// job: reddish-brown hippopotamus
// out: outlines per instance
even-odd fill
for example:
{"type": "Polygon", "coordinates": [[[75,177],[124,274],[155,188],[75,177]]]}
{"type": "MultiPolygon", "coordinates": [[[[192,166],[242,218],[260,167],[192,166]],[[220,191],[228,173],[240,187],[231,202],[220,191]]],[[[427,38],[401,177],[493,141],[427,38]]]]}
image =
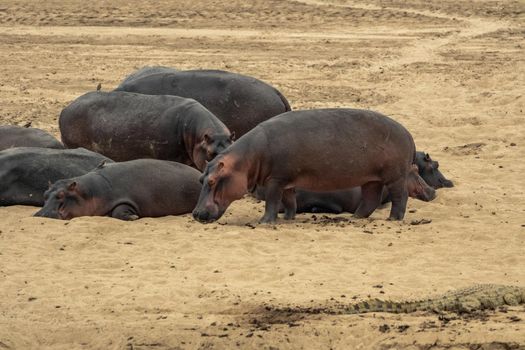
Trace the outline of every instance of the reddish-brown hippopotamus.
{"type": "MultiPolygon", "coordinates": [[[[335,191],[321,192],[316,192],[300,189],[296,189],[296,213],[333,213],[338,214],[344,212],[354,213],[358,207],[362,197],[361,187],[354,187],[349,189],[335,191]]],[[[418,172],[417,165],[413,165],[407,177],[407,188],[409,196],[427,202],[433,200],[436,196],[436,191],[425,182],[418,172]]],[[[257,199],[265,200],[265,187],[257,187],[254,194],[257,199]]],[[[390,203],[390,199],[387,188],[383,188],[381,204],[390,203]]],[[[284,209],[281,203],[279,211],[283,213],[284,209]]]]}
{"type": "Polygon", "coordinates": [[[172,68],[156,66],[158,67],[145,67],[130,75],[117,87],[115,91],[126,91],[154,95],[173,95],[195,99],[215,115],[239,138],[260,123],[272,117],[291,110],[290,106],[286,98],[274,87],[258,79],[240,74],[218,70],[196,70],[178,71],[172,68]]]}
{"type": "Polygon", "coordinates": [[[57,149],[63,149],[64,147],[61,142],[56,139],[55,137],[41,129],[35,128],[12,125],[4,125],[0,127],[0,151],[11,148],[18,147],[37,147],[57,149]]]}
{"type": "Polygon", "coordinates": [[[321,109],[289,112],[280,115],[260,124],[219,155],[208,164],[202,177],[203,187],[193,217],[202,222],[210,222],[220,218],[231,202],[242,197],[247,191],[257,185],[266,187],[266,208],[261,223],[275,222],[281,200],[285,210],[285,219],[293,219],[296,211],[295,187],[313,191],[331,191],[361,186],[362,197],[354,215],[358,217],[367,217],[380,205],[383,187],[387,187],[392,203],[389,219],[400,220],[404,217],[408,197],[407,180],[416,152],[412,136],[401,124],[377,112],[353,109],[321,109]]]}
{"type": "Polygon", "coordinates": [[[83,147],[102,154],[116,161],[121,161],[144,158],[170,160],[194,166],[201,170],[205,168],[205,163],[231,144],[232,136],[227,127],[207,109],[194,100],[175,96],[163,96],[145,95],[121,91],[109,92],[96,91],[88,93],[76,99],[61,112],[59,123],[63,143],[69,148],[83,147]]]}
{"type": "Polygon", "coordinates": [[[44,207],[34,215],[37,216],[68,220],[80,216],[109,216],[124,220],[133,220],[143,217],[156,217],[189,213],[194,207],[197,201],[201,186],[199,180],[200,172],[193,168],[180,163],[150,159],[141,159],[130,161],[103,165],[93,171],[82,176],[56,181],[44,195],[45,201],[44,207]]]}

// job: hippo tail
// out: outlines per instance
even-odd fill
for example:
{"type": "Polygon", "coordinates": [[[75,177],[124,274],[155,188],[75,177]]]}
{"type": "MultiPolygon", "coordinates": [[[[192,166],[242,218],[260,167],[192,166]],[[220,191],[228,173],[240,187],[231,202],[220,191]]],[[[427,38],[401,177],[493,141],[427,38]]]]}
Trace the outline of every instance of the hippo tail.
{"type": "Polygon", "coordinates": [[[276,93],[279,97],[283,103],[285,108],[285,111],[282,113],[286,112],[291,111],[291,107],[289,103],[282,93],[279,90],[275,89],[274,89],[276,93]]]}

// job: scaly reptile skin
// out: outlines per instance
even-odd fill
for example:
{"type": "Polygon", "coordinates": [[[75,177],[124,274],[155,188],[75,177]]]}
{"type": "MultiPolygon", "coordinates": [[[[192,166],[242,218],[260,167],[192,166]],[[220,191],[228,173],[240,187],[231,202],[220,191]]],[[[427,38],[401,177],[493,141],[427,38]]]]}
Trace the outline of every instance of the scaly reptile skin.
{"type": "Polygon", "coordinates": [[[274,308],[270,306],[266,306],[266,310],[273,310],[273,312],[289,313],[328,314],[358,314],[376,312],[399,313],[409,313],[419,311],[446,312],[453,312],[459,314],[471,313],[476,311],[491,310],[501,306],[513,306],[521,304],[525,304],[525,287],[488,284],[479,284],[474,286],[450,292],[440,296],[422,300],[410,301],[394,301],[375,299],[371,299],[348,305],[338,305],[319,308],[313,307],[294,307],[274,308]]]}
{"type": "Polygon", "coordinates": [[[521,304],[525,304],[525,287],[485,284],[481,284],[447,293],[441,296],[424,300],[399,302],[372,299],[344,307],[335,311],[335,313],[342,314],[355,314],[375,312],[402,313],[408,313],[417,311],[452,312],[460,314],[489,309],[494,309],[498,307],[507,305],[512,306],[521,304]]]}

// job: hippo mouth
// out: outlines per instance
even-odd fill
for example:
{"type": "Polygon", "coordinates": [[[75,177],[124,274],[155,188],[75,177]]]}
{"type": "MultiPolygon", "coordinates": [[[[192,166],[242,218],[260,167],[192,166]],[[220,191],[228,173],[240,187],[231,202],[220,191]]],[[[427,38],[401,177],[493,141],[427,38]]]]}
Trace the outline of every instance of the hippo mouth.
{"type": "Polygon", "coordinates": [[[436,192],[435,190],[433,191],[426,191],[423,193],[417,195],[417,199],[427,202],[429,202],[436,198],[436,192]]]}
{"type": "Polygon", "coordinates": [[[442,186],[440,187],[449,188],[454,187],[453,182],[447,179],[443,178],[442,178],[440,179],[439,180],[439,184],[442,186]]]}
{"type": "Polygon", "coordinates": [[[213,210],[211,211],[206,209],[204,210],[199,210],[195,209],[192,214],[195,220],[196,220],[204,224],[210,223],[216,221],[224,214],[225,210],[221,210],[217,202],[215,200],[214,202],[215,208],[218,210],[213,210]]]}

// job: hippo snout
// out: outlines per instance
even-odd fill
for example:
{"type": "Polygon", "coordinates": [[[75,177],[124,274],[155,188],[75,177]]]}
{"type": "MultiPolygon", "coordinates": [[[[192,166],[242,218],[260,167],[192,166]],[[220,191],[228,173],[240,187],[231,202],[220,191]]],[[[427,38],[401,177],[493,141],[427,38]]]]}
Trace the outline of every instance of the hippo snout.
{"type": "Polygon", "coordinates": [[[57,211],[51,210],[45,209],[47,208],[43,208],[41,209],[32,216],[37,217],[43,217],[56,219],[60,219],[60,218],[57,211]]]}
{"type": "Polygon", "coordinates": [[[216,218],[213,218],[209,211],[204,210],[200,211],[201,210],[194,210],[192,213],[194,219],[202,223],[208,223],[212,222],[216,220],[216,218]]]}
{"type": "Polygon", "coordinates": [[[442,187],[449,188],[454,187],[453,182],[447,179],[443,179],[445,178],[441,179],[440,178],[440,182],[442,186],[442,187]]]}
{"type": "Polygon", "coordinates": [[[419,198],[421,200],[429,202],[436,198],[436,190],[430,187],[428,187],[419,198]]]}

